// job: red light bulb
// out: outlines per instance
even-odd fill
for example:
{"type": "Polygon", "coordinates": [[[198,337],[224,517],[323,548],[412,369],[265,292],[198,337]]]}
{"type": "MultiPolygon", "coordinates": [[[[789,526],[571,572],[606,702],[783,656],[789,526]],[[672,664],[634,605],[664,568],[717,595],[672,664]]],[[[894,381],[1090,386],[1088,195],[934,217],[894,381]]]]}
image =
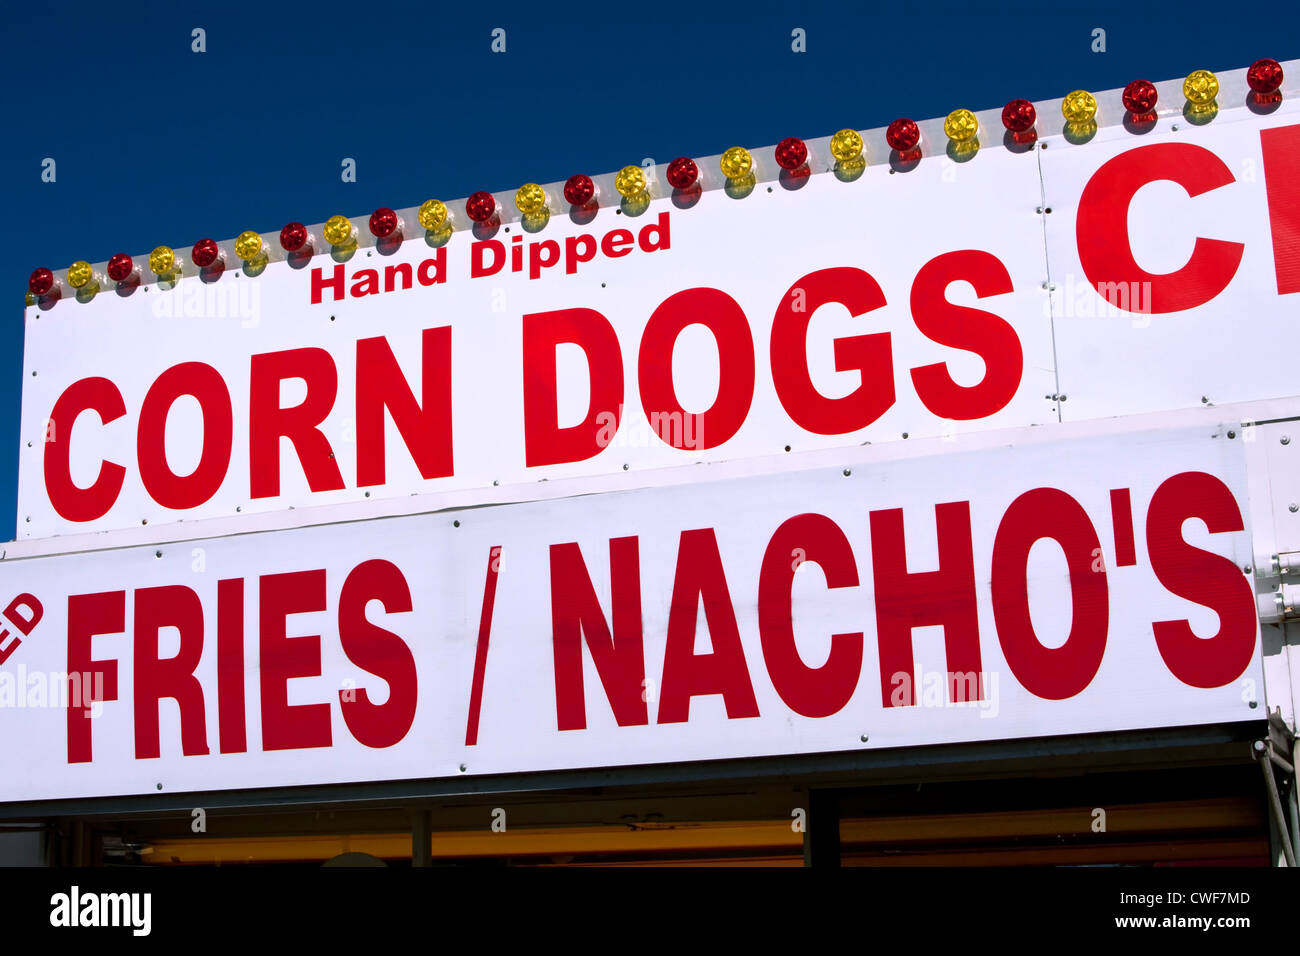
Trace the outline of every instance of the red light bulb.
{"type": "Polygon", "coordinates": [[[107,266],[107,271],[109,278],[116,282],[122,282],[129,278],[134,269],[134,264],[131,256],[120,253],[111,257],[107,266]]]}
{"type": "Polygon", "coordinates": [[[485,222],[491,218],[495,210],[495,200],[491,193],[484,191],[477,191],[470,196],[466,203],[466,210],[470,219],[475,222],[485,222]]]}
{"type": "Polygon", "coordinates": [[[916,123],[910,119],[900,118],[892,122],[887,129],[886,138],[888,145],[894,150],[900,153],[907,152],[915,148],[919,141],[919,129],[916,123]]]}
{"type": "Polygon", "coordinates": [[[1279,89],[1284,79],[1282,67],[1276,60],[1264,58],[1257,61],[1247,70],[1247,81],[1252,91],[1263,94],[1272,93],[1279,89]]]}
{"type": "Polygon", "coordinates": [[[676,189],[683,190],[691,188],[697,181],[699,172],[697,164],[691,159],[687,157],[678,157],[669,164],[666,171],[666,177],[670,185],[676,189]]]}
{"type": "Polygon", "coordinates": [[[36,296],[43,296],[50,292],[54,285],[55,278],[53,273],[50,269],[41,267],[33,271],[29,279],[29,291],[36,296]]]}
{"type": "Polygon", "coordinates": [[[206,268],[212,265],[218,258],[220,254],[219,248],[215,241],[210,239],[201,239],[192,246],[191,257],[194,264],[200,268],[206,268]]]}
{"type": "Polygon", "coordinates": [[[1036,111],[1032,103],[1025,99],[1014,99],[1006,104],[1002,112],[1002,123],[1007,130],[1013,133],[1024,133],[1031,129],[1036,121],[1036,111]]]}
{"type": "Polygon", "coordinates": [[[594,183],[589,176],[582,174],[575,174],[566,181],[563,191],[566,201],[575,206],[584,206],[593,198],[595,191],[594,183]]]}
{"type": "Polygon", "coordinates": [[[805,163],[809,152],[804,141],[796,137],[789,137],[784,139],[775,147],[774,156],[778,165],[783,169],[789,171],[797,169],[805,163]]]}
{"type": "Polygon", "coordinates": [[[1123,91],[1122,100],[1125,109],[1136,115],[1142,115],[1152,112],[1157,102],[1158,96],[1156,87],[1150,81],[1138,79],[1128,84],[1123,91]]]}
{"type": "Polygon", "coordinates": [[[374,236],[381,239],[391,236],[398,228],[398,217],[395,211],[386,207],[381,207],[372,213],[369,222],[369,229],[374,236]]]}
{"type": "Polygon", "coordinates": [[[308,237],[307,228],[302,223],[292,222],[283,227],[280,233],[280,243],[283,249],[288,252],[297,252],[306,244],[308,237]]]}

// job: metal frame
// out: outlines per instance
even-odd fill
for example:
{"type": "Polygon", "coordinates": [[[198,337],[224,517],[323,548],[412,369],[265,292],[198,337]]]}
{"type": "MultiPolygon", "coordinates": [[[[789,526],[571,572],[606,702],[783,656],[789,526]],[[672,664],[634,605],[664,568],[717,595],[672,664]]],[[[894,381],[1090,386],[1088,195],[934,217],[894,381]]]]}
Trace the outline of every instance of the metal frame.
{"type": "Polygon", "coordinates": [[[29,820],[63,816],[89,817],[188,812],[192,809],[277,808],[432,802],[449,798],[574,791],[640,787],[707,789],[722,784],[733,786],[786,780],[813,790],[923,780],[997,778],[1018,772],[1179,766],[1250,761],[1253,745],[1267,725],[1262,718],[1239,723],[1139,731],[1002,740],[986,742],[778,757],[677,763],[475,777],[436,778],[360,783],[0,803],[0,820],[29,820]]]}

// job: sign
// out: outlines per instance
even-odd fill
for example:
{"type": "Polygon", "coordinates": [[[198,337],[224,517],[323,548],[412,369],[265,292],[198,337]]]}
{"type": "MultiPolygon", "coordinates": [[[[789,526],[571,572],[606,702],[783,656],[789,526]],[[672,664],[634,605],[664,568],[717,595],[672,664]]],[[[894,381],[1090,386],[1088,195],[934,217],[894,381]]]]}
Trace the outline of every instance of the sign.
{"type": "Polygon", "coordinates": [[[1296,105],[1288,99],[1266,116],[1230,107],[1206,127],[1165,117],[1141,137],[1112,126],[1081,146],[1050,135],[1028,152],[988,145],[964,163],[938,154],[897,175],[881,161],[849,183],[828,172],[761,185],[743,199],[712,189],[691,202],[658,198],[639,216],[608,205],[590,218],[555,215],[540,233],[510,226],[455,234],[443,246],[416,236],[351,255],[272,263],[257,277],[230,268],[214,282],[194,277],[27,312],[18,522],[19,536],[34,537],[497,487],[520,501],[542,480],[632,488],[648,470],[702,466],[806,451],[1295,394],[1294,377],[1282,342],[1300,280],[1296,105]]]}
{"type": "Polygon", "coordinates": [[[1009,448],[893,459],[868,465],[330,525],[106,552],[23,559],[0,566],[5,631],[0,639],[0,800],[10,801],[488,774],[840,751],[1227,722],[1256,718],[1262,678],[1248,529],[1243,444],[1223,427],[1052,440],[1026,430],[1009,448]]]}

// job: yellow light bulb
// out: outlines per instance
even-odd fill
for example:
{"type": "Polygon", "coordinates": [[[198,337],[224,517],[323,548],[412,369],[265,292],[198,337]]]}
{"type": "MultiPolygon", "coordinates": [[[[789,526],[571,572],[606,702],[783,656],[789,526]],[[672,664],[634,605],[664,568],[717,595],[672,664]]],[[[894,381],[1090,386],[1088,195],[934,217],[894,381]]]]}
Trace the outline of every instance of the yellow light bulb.
{"type": "Polygon", "coordinates": [[[1219,90],[1219,84],[1215,74],[1207,70],[1197,70],[1190,74],[1185,80],[1183,87],[1184,94],[1187,100],[1195,105],[1204,105],[1214,101],[1219,90]]]}
{"type": "Polygon", "coordinates": [[[169,247],[159,245],[149,254],[149,267],[157,276],[166,276],[171,274],[176,266],[176,262],[173,250],[169,247]]]}
{"type": "Polygon", "coordinates": [[[241,233],[235,241],[235,252],[240,259],[247,262],[256,258],[262,250],[262,240],[260,235],[250,230],[241,233]]]}
{"type": "Polygon", "coordinates": [[[431,199],[424,202],[419,208],[417,217],[420,225],[428,231],[438,231],[445,223],[447,219],[447,209],[444,203],[435,199],[431,199]]]}
{"type": "Polygon", "coordinates": [[[353,228],[350,220],[340,214],[328,218],[323,230],[324,238],[333,246],[342,246],[348,243],[353,237],[353,228]]]}
{"type": "Polygon", "coordinates": [[[544,210],[547,206],[547,197],[543,187],[535,183],[527,183],[517,190],[515,197],[515,205],[524,216],[535,216],[544,210]]]}
{"type": "Polygon", "coordinates": [[[863,142],[859,133],[852,129],[842,129],[831,137],[830,146],[832,154],[839,163],[850,163],[860,158],[863,150],[863,142]]]}
{"type": "Polygon", "coordinates": [[[1097,101],[1091,94],[1083,90],[1076,90],[1067,95],[1063,100],[1061,108],[1063,116],[1070,125],[1085,125],[1095,119],[1097,111],[1097,101]]]}
{"type": "Polygon", "coordinates": [[[977,137],[979,129],[978,121],[974,113],[967,109],[956,109],[947,116],[944,122],[944,130],[949,139],[957,143],[968,143],[977,137]]]}
{"type": "Polygon", "coordinates": [[[92,267],[88,262],[81,260],[75,262],[68,268],[67,277],[70,286],[75,289],[79,289],[86,285],[92,277],[92,267]]]}
{"type": "Polygon", "coordinates": [[[723,175],[732,180],[741,179],[748,175],[753,170],[753,158],[749,151],[743,147],[731,147],[721,156],[719,165],[723,175]]]}
{"type": "Polygon", "coordinates": [[[640,166],[630,165],[623,168],[617,175],[615,184],[617,190],[622,196],[630,198],[636,196],[645,191],[646,187],[646,179],[640,166]]]}

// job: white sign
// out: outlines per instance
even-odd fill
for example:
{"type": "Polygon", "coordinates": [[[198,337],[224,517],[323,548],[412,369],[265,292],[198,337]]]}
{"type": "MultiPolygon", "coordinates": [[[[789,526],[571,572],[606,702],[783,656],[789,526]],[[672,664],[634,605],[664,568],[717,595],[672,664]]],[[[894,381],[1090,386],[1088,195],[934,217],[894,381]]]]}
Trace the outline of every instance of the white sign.
{"type": "Polygon", "coordinates": [[[339,260],[324,254],[297,264],[274,262],[253,278],[232,267],[211,283],[199,277],[28,310],[17,528],[23,538],[221,518],[348,502],[483,492],[528,500],[539,481],[567,480],[576,492],[642,486],[648,470],[702,465],[913,438],[1292,396],[1298,391],[1286,343],[1300,279],[1300,174],[1294,170],[1300,122],[1288,99],[1266,116],[1233,106],[1202,127],[1167,116],[1142,136],[1112,125],[1081,146],[1050,135],[1028,153],[989,146],[964,163],[937,155],[902,173],[878,163],[849,183],[828,172],[760,187],[744,199],[706,190],[691,209],[662,198],[637,217],[610,206],[579,223],[559,214],[539,233],[511,226],[455,234],[441,247],[417,236],[339,260]]]}
{"type": "Polygon", "coordinates": [[[0,565],[0,768],[0,801],[440,777],[823,752],[1227,722],[1260,718],[1261,667],[1245,503],[1243,444],[1224,427],[1050,441],[1026,434],[1024,445],[834,469],[332,525],[118,551],[18,560],[0,565]]]}

